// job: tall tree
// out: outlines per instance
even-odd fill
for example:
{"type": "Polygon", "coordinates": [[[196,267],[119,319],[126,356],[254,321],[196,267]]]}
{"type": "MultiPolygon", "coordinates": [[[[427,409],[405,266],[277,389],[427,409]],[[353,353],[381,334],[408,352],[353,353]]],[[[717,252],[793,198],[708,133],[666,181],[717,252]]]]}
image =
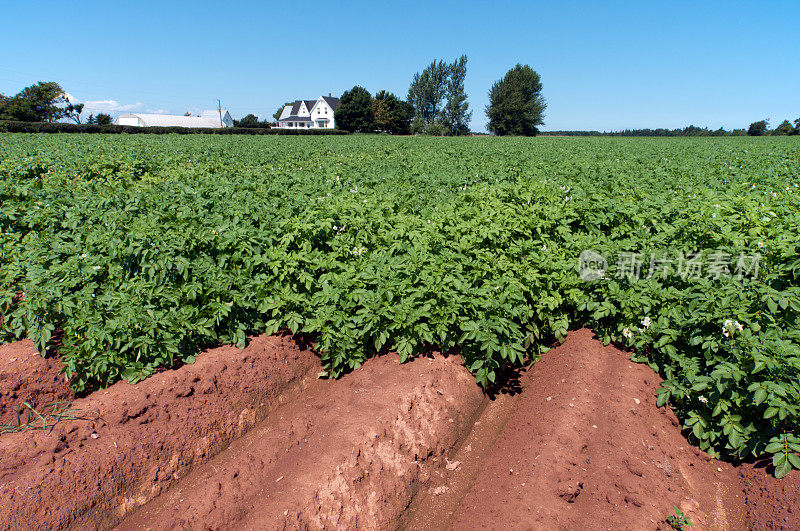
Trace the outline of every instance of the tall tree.
{"type": "Polygon", "coordinates": [[[794,122],[795,128],[793,134],[798,135],[800,135],[800,117],[798,117],[794,122]]]}
{"type": "Polygon", "coordinates": [[[746,133],[751,136],[763,136],[767,134],[769,120],[763,120],[751,123],[746,133]]]}
{"type": "Polygon", "coordinates": [[[440,113],[444,99],[447,93],[447,83],[450,72],[450,65],[441,60],[435,60],[420,73],[416,73],[413,78],[409,90],[407,100],[415,109],[415,118],[419,119],[426,125],[432,123],[435,119],[440,118],[440,113]]]}
{"type": "Polygon", "coordinates": [[[373,103],[373,111],[377,130],[394,134],[409,134],[410,130],[411,120],[413,116],[413,107],[405,101],[398,100],[394,94],[383,90],[376,94],[373,103]]]}
{"type": "Polygon", "coordinates": [[[0,119],[14,120],[32,122],[40,122],[44,121],[53,122],[61,118],[65,115],[64,103],[68,103],[63,90],[59,84],[54,82],[38,82],[38,83],[25,88],[15,96],[10,98],[5,97],[0,100],[0,119]]]}
{"type": "Polygon", "coordinates": [[[773,132],[773,135],[789,135],[793,133],[794,129],[789,121],[790,120],[785,120],[777,126],[773,132]]]}
{"type": "Polygon", "coordinates": [[[467,56],[463,55],[449,66],[449,77],[447,85],[447,102],[444,107],[442,114],[442,122],[451,135],[461,135],[469,133],[469,123],[472,114],[469,110],[469,106],[465,89],[465,80],[467,69],[467,56]]]}
{"type": "Polygon", "coordinates": [[[533,136],[539,133],[537,126],[544,124],[544,111],[546,107],[546,101],[542,94],[542,84],[539,74],[527,65],[518,64],[506,73],[504,77],[493,84],[489,92],[489,105],[485,108],[486,115],[489,120],[487,127],[489,131],[497,135],[510,135],[533,136]]]}
{"type": "Polygon", "coordinates": [[[376,126],[371,94],[364,88],[360,86],[355,86],[350,90],[344,92],[340,99],[339,104],[334,114],[335,122],[337,128],[352,132],[375,132],[376,126]]]}

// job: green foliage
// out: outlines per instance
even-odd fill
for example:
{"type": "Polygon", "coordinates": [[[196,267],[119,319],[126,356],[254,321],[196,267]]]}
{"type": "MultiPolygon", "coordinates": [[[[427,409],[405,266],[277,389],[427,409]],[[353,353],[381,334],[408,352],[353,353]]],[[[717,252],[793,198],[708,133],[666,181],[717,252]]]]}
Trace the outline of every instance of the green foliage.
{"type": "Polygon", "coordinates": [[[469,110],[469,106],[465,89],[465,83],[467,59],[467,55],[462,55],[460,58],[450,65],[450,72],[447,84],[447,101],[442,112],[442,122],[448,133],[452,135],[462,135],[469,134],[469,124],[472,114],[469,110]]]}
{"type": "Polygon", "coordinates": [[[369,92],[364,88],[359,86],[355,86],[350,90],[344,92],[340,99],[339,104],[335,112],[335,123],[338,128],[346,131],[367,133],[375,131],[376,127],[375,115],[374,115],[372,98],[369,92]]]}
{"type": "Polygon", "coordinates": [[[666,519],[666,523],[674,529],[678,531],[685,531],[689,527],[693,527],[694,525],[688,516],[684,515],[682,511],[676,506],[674,508],[675,513],[673,515],[669,515],[666,519]]]}
{"type": "MultiPolygon", "coordinates": [[[[69,115],[74,114],[75,105],[68,111],[61,105],[69,104],[60,85],[54,82],[40,82],[36,84],[25,88],[13,98],[0,97],[0,120],[11,120],[27,122],[52,122],[69,115]]],[[[80,105],[81,111],[84,106],[80,105]]]]}
{"type": "Polygon", "coordinates": [[[496,382],[503,367],[530,362],[574,327],[591,326],[603,342],[625,345],[664,377],[657,404],[672,406],[691,441],[713,456],[732,460],[769,456],[779,477],[798,465],[800,402],[800,252],[800,146],[796,137],[667,139],[464,138],[171,136],[139,135],[3,135],[0,154],[0,334],[6,341],[29,337],[42,352],[55,347],[54,331],[61,331],[58,349],[76,391],[96,388],[124,378],[135,382],[162,367],[193,360],[199,349],[223,342],[244,345],[250,335],[284,330],[313,337],[328,374],[335,378],[377,352],[394,351],[404,360],[430,349],[459,352],[481,386],[496,382]],[[624,252],[641,252],[645,257],[691,253],[761,254],[758,276],[646,275],[629,279],[613,259],[624,252]],[[590,248],[609,258],[608,277],[585,283],[577,273],[578,255],[590,248]]]}
{"type": "Polygon", "coordinates": [[[426,125],[432,123],[435,119],[440,118],[441,109],[447,92],[447,84],[451,66],[442,60],[435,60],[420,73],[414,73],[409,90],[407,100],[413,107],[415,112],[414,117],[420,120],[426,125]]]}
{"type": "Polygon", "coordinates": [[[746,133],[750,136],[763,136],[767,134],[768,130],[768,121],[767,119],[751,123],[746,133]]]}
{"type": "Polygon", "coordinates": [[[777,136],[784,135],[788,135],[793,134],[794,130],[789,120],[785,120],[779,124],[775,129],[772,134],[777,136]]]}
{"type": "Polygon", "coordinates": [[[269,123],[259,121],[257,116],[253,114],[248,114],[240,120],[234,120],[234,126],[244,128],[268,128],[270,127],[269,123]]]}
{"type": "Polygon", "coordinates": [[[411,130],[415,133],[423,133],[438,136],[442,134],[457,135],[468,134],[471,116],[464,85],[467,69],[467,56],[463,55],[451,64],[441,60],[435,60],[420,73],[416,73],[412,79],[407,98],[414,111],[414,123],[411,130]]]}
{"type": "Polygon", "coordinates": [[[112,118],[109,114],[105,113],[99,113],[95,118],[95,124],[100,125],[111,125],[112,123],[112,118]]]}
{"type": "Polygon", "coordinates": [[[413,108],[409,103],[397,99],[395,95],[386,91],[380,91],[375,96],[372,102],[377,131],[405,135],[410,134],[411,130],[411,120],[413,116],[413,108]]]}
{"type": "Polygon", "coordinates": [[[539,74],[527,65],[518,64],[508,71],[504,77],[493,84],[489,93],[489,103],[486,108],[486,115],[489,121],[486,129],[499,136],[509,135],[528,136],[535,136],[538,132],[538,126],[544,124],[544,111],[546,107],[546,103],[542,93],[542,85],[539,74]]]}

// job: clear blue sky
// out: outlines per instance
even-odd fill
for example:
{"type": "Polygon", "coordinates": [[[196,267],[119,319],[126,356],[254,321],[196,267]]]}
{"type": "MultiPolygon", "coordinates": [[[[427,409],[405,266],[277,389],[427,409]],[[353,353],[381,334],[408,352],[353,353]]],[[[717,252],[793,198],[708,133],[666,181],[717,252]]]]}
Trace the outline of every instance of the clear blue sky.
{"type": "Polygon", "coordinates": [[[383,88],[405,98],[412,75],[435,58],[450,60],[465,52],[469,57],[466,86],[473,114],[472,130],[484,130],[487,92],[492,83],[518,62],[532,66],[541,75],[548,104],[544,130],[581,129],[614,130],[629,127],[680,127],[692,124],[725,129],[745,127],[753,121],[769,117],[771,125],[800,116],[800,0],[749,2],[676,1],[450,2],[349,2],[183,1],[34,1],[9,3],[2,8],[5,21],[0,36],[0,93],[10,95],[39,80],[56,80],[76,99],[93,104],[95,111],[132,109],[181,113],[215,107],[218,97],[236,119],[251,112],[266,118],[286,100],[315,98],[329,92],[337,96],[357,83],[374,92],[383,88]]]}

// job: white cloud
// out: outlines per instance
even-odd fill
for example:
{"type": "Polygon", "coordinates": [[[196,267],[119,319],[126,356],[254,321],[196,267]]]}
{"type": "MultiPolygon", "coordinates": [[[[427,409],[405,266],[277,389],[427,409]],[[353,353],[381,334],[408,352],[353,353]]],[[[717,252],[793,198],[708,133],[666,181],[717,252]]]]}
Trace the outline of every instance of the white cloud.
{"type": "Polygon", "coordinates": [[[83,101],[76,97],[66,92],[63,94],[72,104],[84,103],[84,114],[111,113],[122,113],[135,110],[140,110],[144,108],[146,104],[139,102],[128,104],[124,104],[112,99],[106,100],[89,100],[83,101]]]}
{"type": "Polygon", "coordinates": [[[85,103],[84,112],[101,113],[120,113],[135,110],[141,110],[145,105],[141,102],[130,104],[123,104],[115,100],[88,100],[83,103],[85,103]]]}

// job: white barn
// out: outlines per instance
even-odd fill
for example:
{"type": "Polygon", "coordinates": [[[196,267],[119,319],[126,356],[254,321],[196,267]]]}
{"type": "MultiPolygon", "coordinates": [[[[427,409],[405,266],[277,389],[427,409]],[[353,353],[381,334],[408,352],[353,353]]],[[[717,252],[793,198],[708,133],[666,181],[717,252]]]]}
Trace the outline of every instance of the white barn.
{"type": "Polygon", "coordinates": [[[176,127],[199,128],[211,128],[234,127],[233,119],[227,110],[204,110],[200,116],[185,116],[158,114],[154,114],[132,113],[119,116],[114,122],[115,125],[146,127],[176,127]]]}
{"type": "Polygon", "coordinates": [[[335,128],[335,124],[334,113],[339,103],[339,98],[333,97],[329,94],[328,96],[321,96],[316,100],[297,100],[291,105],[285,106],[278,121],[278,128],[291,129],[331,129],[335,128]]]}

